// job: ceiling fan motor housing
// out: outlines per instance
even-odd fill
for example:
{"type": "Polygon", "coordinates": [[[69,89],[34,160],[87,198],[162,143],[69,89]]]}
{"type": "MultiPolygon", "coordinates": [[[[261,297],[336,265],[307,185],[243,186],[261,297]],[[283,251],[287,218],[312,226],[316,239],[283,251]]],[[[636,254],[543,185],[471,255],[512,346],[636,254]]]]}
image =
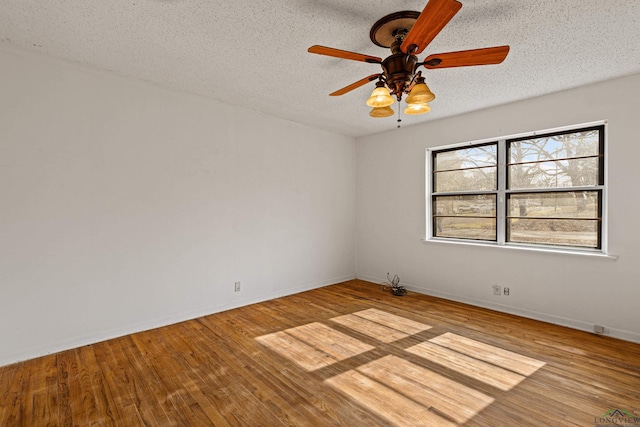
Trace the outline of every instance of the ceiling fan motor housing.
{"type": "Polygon", "coordinates": [[[392,94],[395,94],[399,102],[405,90],[409,85],[417,67],[418,59],[415,55],[400,53],[396,53],[386,58],[382,63],[383,74],[387,84],[392,94]]]}

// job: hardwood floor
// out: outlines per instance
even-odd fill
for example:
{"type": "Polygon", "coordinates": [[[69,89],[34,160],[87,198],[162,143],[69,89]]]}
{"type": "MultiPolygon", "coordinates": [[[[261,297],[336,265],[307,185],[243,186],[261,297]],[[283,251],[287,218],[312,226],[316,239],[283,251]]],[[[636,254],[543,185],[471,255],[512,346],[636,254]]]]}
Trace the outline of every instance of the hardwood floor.
{"type": "Polygon", "coordinates": [[[378,285],[355,280],[68,351],[0,368],[0,426],[270,426],[438,426],[442,425],[495,426],[591,426],[605,423],[608,410],[621,410],[607,417],[639,417],[630,421],[640,426],[640,345],[413,293],[399,298],[381,290],[378,285]]]}

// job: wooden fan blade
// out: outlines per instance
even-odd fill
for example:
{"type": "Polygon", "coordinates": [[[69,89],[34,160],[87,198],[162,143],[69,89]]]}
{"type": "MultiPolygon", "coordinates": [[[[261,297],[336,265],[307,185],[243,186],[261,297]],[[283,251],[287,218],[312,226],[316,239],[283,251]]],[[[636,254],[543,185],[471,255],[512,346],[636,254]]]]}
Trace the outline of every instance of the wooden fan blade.
{"type": "Polygon", "coordinates": [[[329,95],[332,96],[339,96],[349,92],[374,80],[378,79],[382,74],[373,74],[347,86],[334,92],[329,95]]]}
{"type": "Polygon", "coordinates": [[[510,49],[509,45],[494,47],[469,50],[429,55],[423,62],[424,66],[429,69],[458,67],[497,64],[501,63],[506,57],[510,49]]]}
{"type": "Polygon", "coordinates": [[[382,59],[378,57],[371,56],[363,54],[346,51],[328,47],[316,45],[309,47],[308,52],[323,55],[352,60],[371,63],[381,63],[382,59]]]}
{"type": "Polygon", "coordinates": [[[448,23],[463,5],[456,0],[429,0],[422,12],[405,38],[401,46],[401,50],[406,53],[420,54],[426,47],[448,23]]]}

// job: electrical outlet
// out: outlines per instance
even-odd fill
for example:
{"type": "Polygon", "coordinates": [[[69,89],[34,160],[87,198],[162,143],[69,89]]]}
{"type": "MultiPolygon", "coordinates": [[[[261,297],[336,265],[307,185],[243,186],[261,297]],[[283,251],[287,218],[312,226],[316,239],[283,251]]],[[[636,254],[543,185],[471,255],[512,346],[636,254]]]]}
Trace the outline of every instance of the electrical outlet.
{"type": "Polygon", "coordinates": [[[494,296],[495,295],[501,295],[502,291],[502,289],[500,285],[493,285],[492,287],[494,296]]]}
{"type": "Polygon", "coordinates": [[[603,335],[608,333],[608,331],[604,326],[600,325],[594,325],[594,332],[597,334],[603,334],[603,335]]]}
{"type": "Polygon", "coordinates": [[[508,296],[510,293],[510,289],[507,287],[505,287],[504,290],[504,295],[508,296]]]}
{"type": "Polygon", "coordinates": [[[241,288],[241,283],[242,282],[239,281],[235,282],[234,287],[234,292],[239,292],[241,288]]]}

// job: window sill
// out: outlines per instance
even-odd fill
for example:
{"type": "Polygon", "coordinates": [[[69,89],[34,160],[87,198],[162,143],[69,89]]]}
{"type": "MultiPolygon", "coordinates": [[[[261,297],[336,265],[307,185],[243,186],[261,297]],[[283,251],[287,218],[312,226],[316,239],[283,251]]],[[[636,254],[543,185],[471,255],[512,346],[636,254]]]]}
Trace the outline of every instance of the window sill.
{"type": "Polygon", "coordinates": [[[603,254],[605,253],[594,251],[587,251],[556,248],[548,248],[523,245],[501,245],[489,243],[484,243],[471,241],[444,239],[432,238],[434,239],[424,239],[423,237],[422,242],[431,244],[432,243],[442,244],[461,245],[471,246],[486,247],[509,250],[515,250],[553,254],[569,255],[573,256],[597,258],[607,260],[614,261],[618,259],[618,255],[603,254]]]}

